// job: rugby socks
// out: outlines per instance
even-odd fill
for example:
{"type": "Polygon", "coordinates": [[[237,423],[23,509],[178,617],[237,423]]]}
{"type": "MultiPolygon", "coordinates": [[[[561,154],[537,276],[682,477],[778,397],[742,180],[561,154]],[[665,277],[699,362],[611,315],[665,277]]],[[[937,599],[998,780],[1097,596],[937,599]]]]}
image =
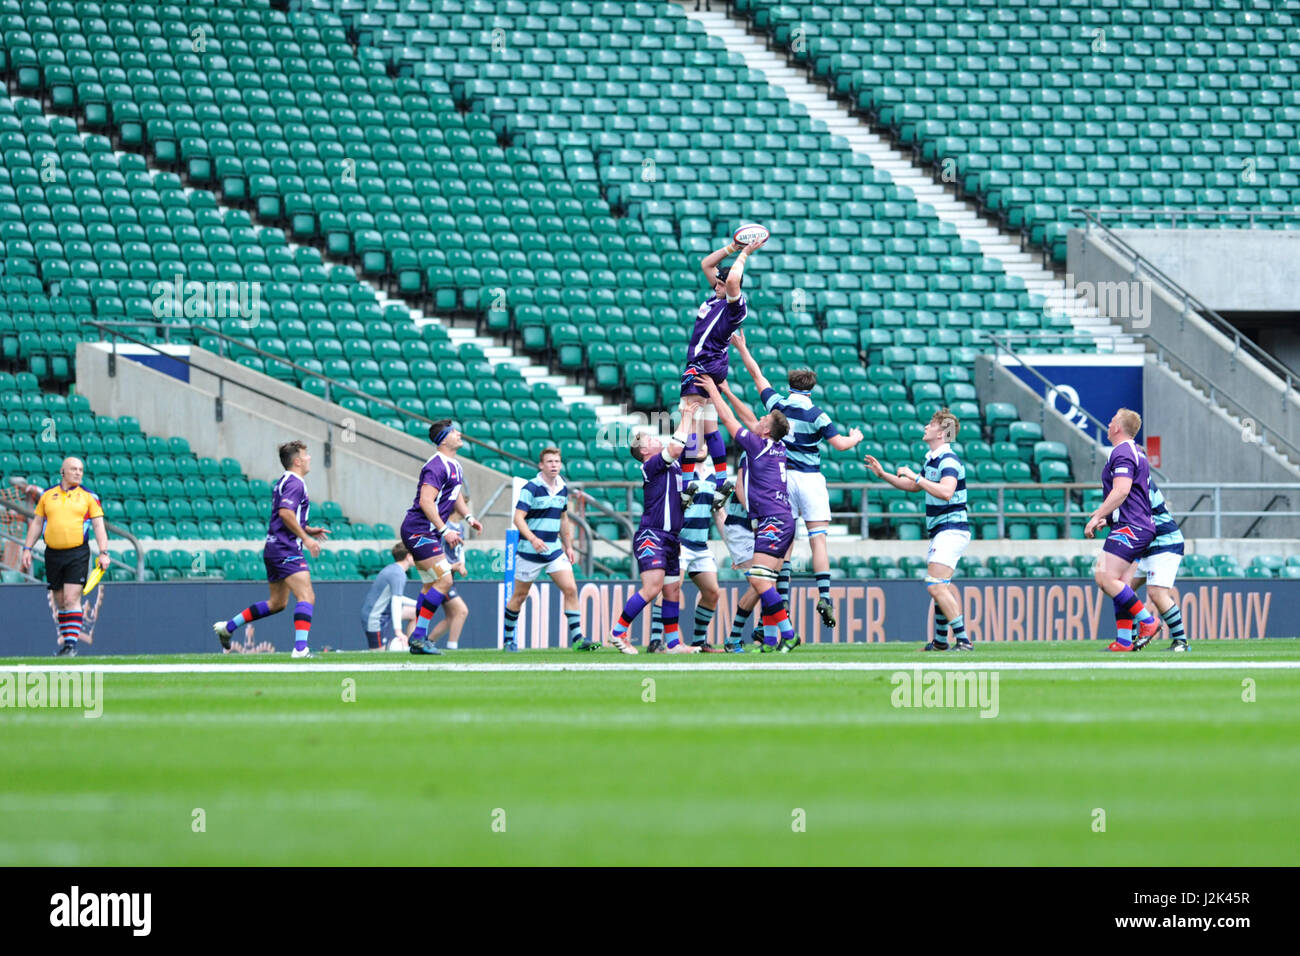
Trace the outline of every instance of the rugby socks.
{"type": "Polygon", "coordinates": [[[774,585],[761,595],[763,609],[764,643],[774,647],[781,639],[793,636],[793,628],[790,622],[785,603],[774,585]]]}
{"type": "Polygon", "coordinates": [[[423,593],[417,613],[417,622],[410,639],[412,641],[422,641],[426,639],[432,617],[445,599],[441,592],[432,587],[427,591],[423,593]]]}
{"type": "Polygon", "coordinates": [[[580,643],[584,640],[581,627],[581,615],[580,611],[572,611],[566,610],[564,613],[567,623],[569,643],[570,647],[574,646],[580,643]]]}
{"type": "Polygon", "coordinates": [[[692,432],[679,459],[683,476],[683,488],[693,480],[697,459],[699,441],[697,433],[692,432]]]}
{"type": "Polygon", "coordinates": [[[313,608],[312,603],[300,601],[295,604],[294,617],[295,639],[294,648],[297,652],[304,650],[308,647],[313,608]]]}
{"type": "Polygon", "coordinates": [[[518,619],[520,615],[520,611],[513,611],[507,606],[504,611],[503,618],[503,642],[507,644],[515,641],[515,632],[518,619]]]}
{"type": "Polygon", "coordinates": [[[934,624],[934,642],[937,644],[947,644],[949,622],[945,616],[936,606],[934,624]]]}
{"type": "Polygon", "coordinates": [[[226,629],[228,633],[232,633],[239,627],[261,618],[268,616],[272,613],[269,609],[268,602],[262,601],[247,608],[226,623],[226,629]]]}
{"type": "Polygon", "coordinates": [[[622,639],[630,627],[632,622],[646,606],[647,602],[641,595],[639,591],[635,591],[628,600],[618,620],[612,629],[612,636],[622,639]]]}
{"type": "Polygon", "coordinates": [[[738,607],[735,613],[730,634],[728,641],[734,643],[742,642],[746,625],[752,612],[752,609],[746,609],[742,607],[738,607]]]}
{"type": "Polygon", "coordinates": [[[792,572],[790,562],[786,561],[783,565],[778,578],[778,582],[776,586],[780,597],[783,602],[788,602],[791,588],[791,584],[792,572]]]}
{"type": "Polygon", "coordinates": [[[1143,603],[1129,586],[1125,585],[1119,593],[1115,596],[1114,600],[1117,611],[1122,608],[1128,617],[1140,622],[1152,619],[1153,615],[1145,607],[1143,603]]]}
{"type": "Polygon", "coordinates": [[[707,633],[716,609],[707,607],[697,604],[695,611],[695,618],[692,644],[699,644],[707,641],[707,633]]]}
{"type": "Polygon", "coordinates": [[[830,601],[830,583],[831,577],[829,571],[825,572],[817,572],[816,575],[817,586],[820,600],[830,601]]]}
{"type": "Polygon", "coordinates": [[[661,610],[661,614],[666,646],[670,648],[677,646],[680,642],[679,627],[679,613],[680,609],[679,602],[663,600],[661,610]]]}
{"type": "Polygon", "coordinates": [[[950,622],[952,630],[952,636],[955,643],[965,639],[965,631],[964,616],[960,615],[950,622]]]}
{"type": "Polygon", "coordinates": [[[83,613],[81,609],[70,611],[58,611],[58,628],[60,636],[65,646],[75,646],[79,641],[83,624],[83,613]]]}
{"type": "Polygon", "coordinates": [[[1168,627],[1171,639],[1175,640],[1186,641],[1186,638],[1180,606],[1175,603],[1161,615],[1168,627]]]}
{"type": "Polygon", "coordinates": [[[717,488],[721,488],[725,482],[727,477],[726,446],[719,430],[715,429],[704,436],[705,445],[713,464],[713,482],[717,488]]]}
{"type": "Polygon", "coordinates": [[[662,640],[664,628],[662,617],[662,609],[660,604],[657,603],[652,606],[651,615],[651,641],[662,640]]]}
{"type": "Polygon", "coordinates": [[[1135,627],[1135,623],[1118,596],[1113,599],[1114,612],[1116,620],[1117,640],[1121,645],[1128,646],[1132,645],[1132,639],[1135,627]]]}

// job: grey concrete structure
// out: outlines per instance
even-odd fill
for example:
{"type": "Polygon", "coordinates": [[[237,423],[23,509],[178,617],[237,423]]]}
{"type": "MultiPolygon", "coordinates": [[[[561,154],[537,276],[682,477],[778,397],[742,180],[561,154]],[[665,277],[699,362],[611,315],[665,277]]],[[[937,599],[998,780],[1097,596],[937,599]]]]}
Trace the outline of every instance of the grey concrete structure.
{"type": "MultiPolygon", "coordinates": [[[[284,472],[274,451],[279,444],[297,437],[307,442],[314,459],[308,485],[313,501],[335,500],[352,520],[398,526],[412,500],[420,466],[434,452],[430,443],[387,427],[282,382],[196,347],[190,350],[191,380],[187,383],[124,357],[117,357],[115,377],[109,374],[110,349],[106,344],[82,342],[77,349],[77,386],[98,414],[135,416],[146,433],[163,437],[183,436],[199,456],[235,458],[250,477],[271,481],[284,472]],[[221,421],[215,411],[221,394],[221,421]],[[228,379],[222,388],[218,374],[228,379]]],[[[510,477],[462,458],[475,509],[480,512],[490,495],[510,477]]],[[[505,517],[485,520],[484,537],[496,541],[504,539],[505,517]]],[[[499,500],[493,511],[504,511],[499,500]]]]}

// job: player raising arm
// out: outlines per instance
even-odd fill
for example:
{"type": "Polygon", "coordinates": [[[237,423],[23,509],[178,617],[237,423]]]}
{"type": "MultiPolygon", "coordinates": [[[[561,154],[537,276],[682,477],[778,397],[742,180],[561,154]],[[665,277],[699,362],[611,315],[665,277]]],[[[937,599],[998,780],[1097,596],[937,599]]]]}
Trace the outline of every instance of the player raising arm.
{"type": "MultiPolygon", "coordinates": [[[[862,432],[856,426],[846,435],[841,434],[828,415],[811,401],[811,394],[817,383],[816,371],[808,368],[791,370],[788,375],[789,394],[783,396],[774,390],[746,346],[744,333],[742,329],[733,335],[732,340],[759,392],[760,400],[768,410],[779,409],[790,423],[790,432],[784,437],[787,453],[788,489],[792,511],[796,519],[803,518],[807,527],[819,597],[816,608],[825,626],[833,628],[836,623],[830,598],[830,571],[827,537],[831,514],[828,489],[821,468],[820,442],[824,440],[838,451],[849,451],[862,441],[862,432]]],[[[782,597],[788,599],[789,583],[789,554],[777,585],[782,591],[782,597]]]]}
{"type": "Polygon", "coordinates": [[[950,582],[961,556],[971,539],[967,509],[964,466],[952,450],[950,443],[956,439],[961,423],[946,408],[937,411],[924,429],[923,439],[930,448],[923,465],[923,475],[918,475],[907,466],[900,467],[896,476],[887,474],[875,456],[867,455],[864,460],[875,476],[906,492],[923,491],[925,495],[927,528],[930,536],[926,584],[936,606],[934,639],[925,645],[925,651],[944,651],[949,649],[948,632],[950,624],[957,651],[972,651],[972,644],[966,637],[959,592],[950,582]]]}
{"type": "Polygon", "coordinates": [[[782,441],[790,425],[780,410],[773,410],[757,421],[752,429],[741,424],[709,376],[701,376],[697,381],[712,401],[720,420],[746,454],[748,465],[746,492],[750,516],[754,522],[753,559],[747,574],[752,589],[762,603],[764,632],[763,653],[780,650],[784,654],[803,643],[791,625],[785,603],[776,588],[778,574],[793,541],[795,525],[788,498],[786,471],[786,448],[782,441]]]}

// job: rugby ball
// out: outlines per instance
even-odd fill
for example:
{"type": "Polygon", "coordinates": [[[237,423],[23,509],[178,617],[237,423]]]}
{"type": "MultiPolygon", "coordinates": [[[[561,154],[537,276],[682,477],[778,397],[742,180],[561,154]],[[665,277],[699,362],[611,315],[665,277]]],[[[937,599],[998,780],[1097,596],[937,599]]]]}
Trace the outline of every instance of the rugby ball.
{"type": "Polygon", "coordinates": [[[769,229],[757,223],[749,223],[739,226],[733,235],[733,240],[736,244],[744,246],[756,241],[767,239],[770,235],[769,229]]]}

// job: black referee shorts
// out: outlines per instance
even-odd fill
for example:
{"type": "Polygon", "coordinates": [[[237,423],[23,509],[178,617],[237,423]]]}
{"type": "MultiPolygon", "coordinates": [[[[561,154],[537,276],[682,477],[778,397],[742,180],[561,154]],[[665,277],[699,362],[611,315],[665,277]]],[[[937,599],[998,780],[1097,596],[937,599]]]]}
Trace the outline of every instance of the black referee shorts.
{"type": "Polygon", "coordinates": [[[88,541],[79,546],[65,549],[46,548],[44,556],[47,585],[50,590],[62,589],[65,584],[77,584],[84,585],[87,580],[90,562],[90,550],[88,541]]]}

